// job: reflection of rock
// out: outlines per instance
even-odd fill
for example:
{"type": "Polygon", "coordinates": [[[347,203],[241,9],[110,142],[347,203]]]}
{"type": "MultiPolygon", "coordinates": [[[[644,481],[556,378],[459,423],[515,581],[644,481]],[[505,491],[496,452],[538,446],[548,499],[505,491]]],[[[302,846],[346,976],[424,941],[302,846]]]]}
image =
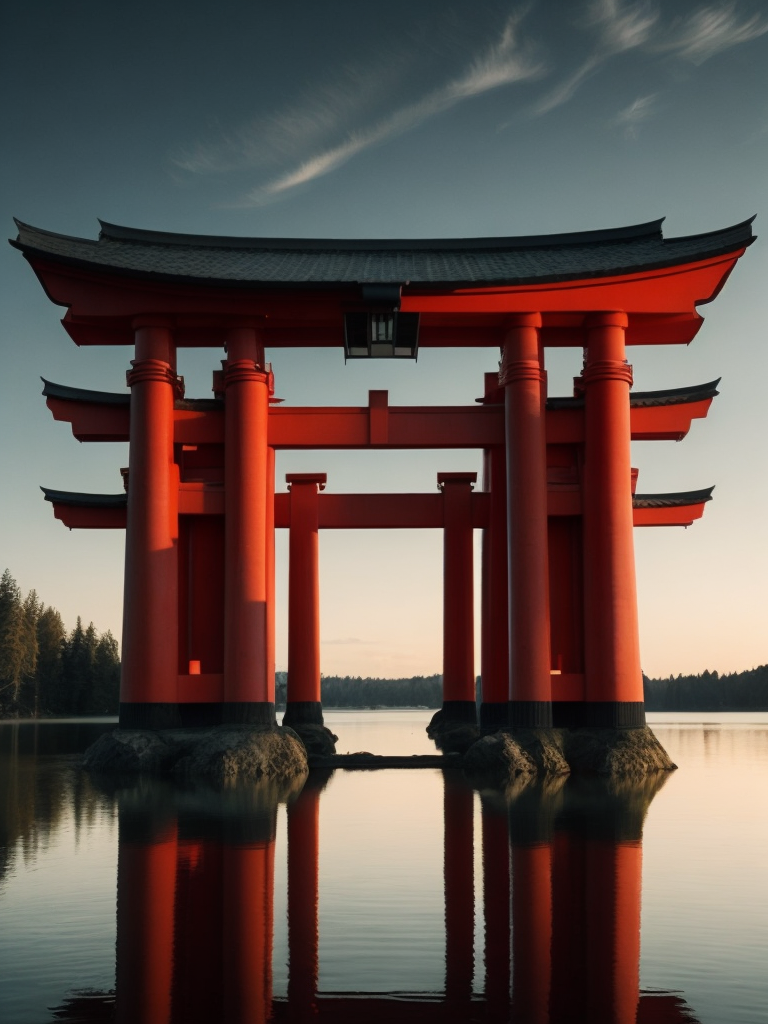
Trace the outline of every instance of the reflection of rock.
{"type": "Polygon", "coordinates": [[[674,765],[651,730],[646,727],[638,729],[619,729],[597,728],[501,731],[481,738],[466,751],[464,762],[465,770],[474,782],[504,785],[518,778],[553,775],[557,776],[569,773],[607,777],[616,780],[638,780],[674,769],[674,765]]]}
{"type": "Polygon", "coordinates": [[[574,776],[570,778],[564,791],[564,799],[557,823],[558,827],[589,838],[619,842],[635,842],[641,839],[645,816],[653,798],[669,777],[667,772],[656,772],[641,778],[635,777],[574,776]]]}
{"type": "Polygon", "coordinates": [[[495,779],[498,784],[503,784],[520,776],[531,777],[538,775],[564,775],[570,771],[563,753],[563,730],[542,730],[518,730],[513,733],[506,731],[484,736],[471,746],[465,755],[464,764],[465,770],[472,778],[495,779]]]}
{"type": "Polygon", "coordinates": [[[309,757],[326,756],[336,753],[335,743],[339,739],[332,731],[322,724],[305,722],[294,722],[288,727],[288,731],[296,734],[303,744],[309,757]]]}
{"type": "Polygon", "coordinates": [[[216,782],[232,782],[238,779],[289,779],[305,775],[308,769],[306,750],[292,730],[269,726],[226,725],[207,730],[170,730],[157,732],[138,730],[117,730],[102,737],[86,751],[83,764],[89,771],[125,774],[138,773],[188,775],[207,778],[216,782]]]}

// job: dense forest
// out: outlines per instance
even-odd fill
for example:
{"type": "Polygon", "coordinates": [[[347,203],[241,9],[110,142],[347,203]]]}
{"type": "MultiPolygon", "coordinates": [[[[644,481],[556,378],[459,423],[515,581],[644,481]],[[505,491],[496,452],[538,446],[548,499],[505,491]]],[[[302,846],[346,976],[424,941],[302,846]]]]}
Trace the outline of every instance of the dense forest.
{"type": "MultiPolygon", "coordinates": [[[[396,679],[388,679],[354,676],[322,676],[321,681],[321,699],[323,706],[328,708],[365,707],[416,707],[439,708],[442,703],[442,676],[437,674],[428,677],[420,676],[396,679]]],[[[279,707],[285,704],[287,672],[276,672],[276,701],[279,707]]]]}
{"type": "Polygon", "coordinates": [[[79,616],[75,627],[68,634],[58,610],[42,603],[33,589],[24,597],[11,573],[7,569],[0,579],[0,718],[118,714],[120,661],[118,643],[109,631],[99,635],[92,622],[85,628],[79,616]]]}
{"type": "Polygon", "coordinates": [[[650,679],[644,676],[644,692],[646,711],[730,711],[741,710],[768,711],[768,664],[739,673],[721,674],[707,671],[697,675],[673,676],[663,679],[650,679]]]}

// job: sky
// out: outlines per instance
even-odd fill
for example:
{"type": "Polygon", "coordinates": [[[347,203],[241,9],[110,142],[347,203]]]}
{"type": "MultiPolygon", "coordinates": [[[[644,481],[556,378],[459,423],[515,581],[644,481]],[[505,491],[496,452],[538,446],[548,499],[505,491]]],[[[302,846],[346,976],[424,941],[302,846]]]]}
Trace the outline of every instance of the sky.
{"type": "MultiPolygon", "coordinates": [[[[16,236],[12,217],[60,233],[96,239],[99,219],[139,228],[242,236],[373,238],[507,236],[601,229],[665,218],[665,238],[716,230],[757,214],[756,234],[768,223],[768,2],[675,0],[407,1],[161,2],[17,0],[3,5],[0,198],[7,238],[16,236]]],[[[715,498],[692,528],[635,530],[642,659],[647,674],[745,670],[768,661],[766,395],[768,368],[762,300],[768,280],[764,242],[759,239],[740,261],[691,346],[629,349],[638,391],[695,384],[722,376],[721,394],[684,441],[634,444],[640,492],[678,491],[716,485],[715,498]]],[[[119,531],[68,531],[54,518],[38,487],[117,493],[128,450],[122,444],[82,445],[46,409],[39,380],[120,392],[131,352],[120,348],[76,348],[20,252],[0,248],[0,566],[60,611],[70,629],[78,616],[120,637],[124,537],[119,531]]],[[[398,676],[441,671],[442,541],[438,531],[327,532],[321,536],[321,653],[323,673],[398,676]]],[[[345,365],[342,350],[271,351],[278,395],[291,404],[365,405],[369,388],[389,388],[391,404],[471,404],[483,391],[483,373],[498,368],[497,350],[423,350],[417,362],[358,361],[345,365]]],[[[279,453],[278,490],[287,471],[327,471],[329,491],[433,491],[438,470],[481,470],[476,452],[279,453]]],[[[221,350],[179,353],[189,397],[207,397],[221,350]]],[[[286,668],[287,537],[278,534],[278,668],[286,668]]],[[[550,394],[569,394],[580,351],[547,352],[550,394]]]]}

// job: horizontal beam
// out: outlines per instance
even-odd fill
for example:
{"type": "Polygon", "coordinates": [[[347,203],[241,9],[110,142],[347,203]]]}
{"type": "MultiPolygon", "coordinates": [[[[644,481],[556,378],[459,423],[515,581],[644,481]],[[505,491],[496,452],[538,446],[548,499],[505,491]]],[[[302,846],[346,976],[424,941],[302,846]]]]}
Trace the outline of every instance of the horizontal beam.
{"type": "MultiPolygon", "coordinates": [[[[270,407],[268,444],[279,450],[387,449],[482,449],[504,444],[504,405],[393,407],[385,402],[362,407],[270,407]]],[[[47,404],[56,420],[70,423],[75,437],[81,441],[129,441],[129,406],[47,397],[47,404]]],[[[677,404],[630,406],[631,435],[633,440],[681,440],[689,432],[693,419],[706,417],[713,398],[709,397],[698,401],[677,404]]],[[[195,408],[192,401],[174,411],[174,439],[177,444],[224,444],[224,407],[195,408]]],[[[546,432],[548,444],[578,444],[583,442],[584,409],[578,404],[569,404],[562,403],[546,411],[546,432]]]]}
{"type": "MultiPolygon", "coordinates": [[[[322,529],[441,529],[443,525],[443,496],[439,494],[336,494],[318,493],[318,526],[322,529]]],[[[46,498],[53,504],[55,517],[71,529],[125,529],[128,503],[115,501],[121,496],[94,495],[47,491],[46,498]]],[[[635,526],[688,526],[701,517],[710,491],[690,492],[690,500],[685,494],[633,497],[633,522],[635,526]]],[[[222,487],[196,483],[180,485],[179,494],[179,512],[183,515],[224,515],[224,491],[222,487]]],[[[549,517],[578,516],[581,509],[579,492],[575,489],[553,488],[548,493],[548,513],[549,517]]],[[[472,528],[486,528],[489,520],[490,493],[479,491],[471,494],[472,528]]],[[[275,494],[275,528],[290,528],[290,494],[275,494]]]]}

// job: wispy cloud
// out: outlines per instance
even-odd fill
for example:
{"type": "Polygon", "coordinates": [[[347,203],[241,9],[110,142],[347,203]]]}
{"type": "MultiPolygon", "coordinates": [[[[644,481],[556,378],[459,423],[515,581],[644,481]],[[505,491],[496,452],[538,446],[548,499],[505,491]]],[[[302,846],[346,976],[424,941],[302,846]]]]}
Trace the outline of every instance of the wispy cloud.
{"type": "MultiPolygon", "coordinates": [[[[650,2],[627,3],[622,0],[595,0],[586,6],[584,15],[576,26],[596,33],[596,40],[590,53],[574,71],[545,94],[532,108],[533,116],[540,116],[568,102],[588,78],[593,77],[609,59],[633,50],[671,55],[700,64],[716,54],[743,43],[748,42],[768,32],[768,22],[760,15],[740,16],[735,2],[700,8],[685,17],[677,17],[667,28],[662,24],[659,9],[650,2]]],[[[640,118],[642,107],[633,111],[636,118],[640,118]]]]}
{"type": "Polygon", "coordinates": [[[584,82],[599,70],[604,63],[614,56],[642,46],[647,42],[658,19],[658,12],[647,3],[625,5],[619,0],[597,0],[587,6],[586,14],[580,27],[597,31],[597,42],[592,52],[573,73],[547,93],[534,105],[533,113],[540,116],[568,102],[584,82]]]}
{"type": "Polygon", "coordinates": [[[622,130],[626,138],[634,138],[638,135],[639,126],[651,117],[656,102],[657,94],[651,94],[646,96],[639,97],[619,112],[610,122],[611,126],[622,130]]]}
{"type": "Polygon", "coordinates": [[[534,78],[544,74],[546,69],[529,48],[518,41],[518,28],[522,13],[515,13],[508,19],[500,36],[491,47],[474,59],[463,74],[418,100],[402,107],[368,127],[349,132],[343,141],[316,153],[292,169],[247,194],[244,205],[261,205],[289,190],[313,180],[336,169],[364,150],[397,137],[466,100],[502,86],[534,78]]]}
{"type": "Polygon", "coordinates": [[[768,32],[768,21],[758,13],[744,19],[738,15],[735,2],[722,5],[705,7],[692,13],[689,17],[675,19],[664,37],[656,43],[654,48],[659,52],[671,52],[698,65],[719,53],[738,45],[751,41],[768,32]]]}
{"type": "Polygon", "coordinates": [[[353,637],[346,638],[340,638],[325,640],[321,640],[321,644],[332,646],[355,645],[369,645],[375,643],[375,641],[368,641],[353,637]]]}

